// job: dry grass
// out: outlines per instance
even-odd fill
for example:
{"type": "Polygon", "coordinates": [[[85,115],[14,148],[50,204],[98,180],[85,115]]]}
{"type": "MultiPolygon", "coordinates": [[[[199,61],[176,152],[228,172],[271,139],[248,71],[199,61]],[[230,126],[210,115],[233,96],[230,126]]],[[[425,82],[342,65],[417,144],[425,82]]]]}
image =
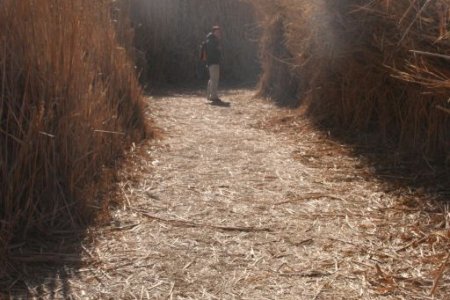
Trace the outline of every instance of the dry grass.
{"type": "MultiPolygon", "coordinates": [[[[49,240],[54,233],[77,229],[96,212],[106,207],[108,202],[101,202],[97,185],[105,169],[111,167],[130,142],[139,140],[146,135],[146,126],[142,111],[141,90],[136,80],[133,67],[124,48],[126,37],[122,35],[122,47],[118,43],[110,13],[112,8],[110,1],[25,1],[2,1],[0,9],[0,75],[1,81],[0,104],[0,267],[0,281],[11,277],[11,267],[22,260],[17,248],[28,236],[49,240]]],[[[41,260],[46,260],[43,253],[41,260]]]]}
{"type": "Polygon", "coordinates": [[[293,70],[294,58],[288,50],[286,46],[285,31],[285,16],[280,12],[278,3],[273,1],[260,1],[255,3],[255,8],[263,30],[260,42],[260,56],[262,67],[262,73],[258,87],[258,96],[269,97],[275,100],[280,104],[286,106],[297,106],[297,92],[302,84],[298,74],[293,70]],[[272,15],[268,12],[274,12],[272,15]]]}
{"type": "Polygon", "coordinates": [[[333,142],[295,111],[290,112],[275,108],[273,104],[252,98],[253,91],[231,91],[222,98],[232,103],[229,108],[208,105],[200,93],[182,92],[151,98],[151,115],[165,132],[163,139],[142,145],[129,153],[129,159],[120,173],[119,196],[123,200],[114,212],[112,222],[95,233],[93,246],[84,248],[83,260],[91,263],[71,272],[66,278],[56,277],[54,285],[30,279],[27,283],[32,293],[45,290],[44,297],[63,295],[62,286],[66,284],[66,297],[163,299],[432,299],[445,299],[450,291],[450,271],[446,269],[449,243],[449,218],[447,205],[438,200],[446,195],[435,188],[420,189],[398,185],[381,180],[363,157],[355,157],[350,147],[333,142]]]}
{"type": "Polygon", "coordinates": [[[352,130],[378,132],[380,141],[391,144],[404,153],[444,163],[449,157],[449,143],[450,119],[447,100],[449,96],[447,62],[450,45],[447,33],[449,2],[445,0],[431,2],[421,1],[303,1],[280,0],[275,2],[254,1],[259,10],[265,31],[271,36],[274,19],[280,24],[277,39],[283,41],[284,55],[280,57],[268,45],[273,42],[274,37],[263,40],[262,48],[269,52],[265,55],[263,65],[274,66],[265,68],[261,89],[264,94],[270,91],[270,85],[287,91],[292,104],[309,104],[311,115],[319,121],[352,130]],[[284,76],[270,76],[273,68],[282,68],[289,78],[298,78],[299,83],[295,85],[284,76]],[[268,60],[271,55],[275,57],[268,60]]]}
{"type": "Polygon", "coordinates": [[[243,1],[237,0],[212,0],[208,1],[198,0],[185,1],[179,0],[131,0],[132,20],[134,24],[136,33],[135,44],[140,57],[141,64],[145,64],[144,68],[144,79],[155,80],[166,83],[182,83],[191,82],[200,77],[204,68],[199,70],[199,47],[213,25],[219,24],[223,29],[224,35],[224,52],[223,77],[229,80],[237,80],[241,82],[255,82],[259,69],[259,63],[257,55],[257,46],[258,30],[251,5],[243,1]]]}

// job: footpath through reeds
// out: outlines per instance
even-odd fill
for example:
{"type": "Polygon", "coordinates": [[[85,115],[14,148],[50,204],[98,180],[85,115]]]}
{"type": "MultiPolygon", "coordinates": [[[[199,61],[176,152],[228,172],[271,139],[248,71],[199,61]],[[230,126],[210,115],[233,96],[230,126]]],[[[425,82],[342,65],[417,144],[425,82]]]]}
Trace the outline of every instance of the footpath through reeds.
{"type": "MultiPolygon", "coordinates": [[[[203,92],[176,91],[149,99],[152,117],[164,132],[163,137],[132,149],[120,173],[119,196],[123,200],[113,213],[111,222],[98,229],[82,255],[83,266],[40,282],[36,280],[38,273],[26,282],[31,294],[40,293],[45,297],[124,299],[401,299],[409,300],[446,299],[450,291],[450,271],[446,268],[450,238],[448,204],[441,202],[443,195],[436,184],[423,189],[379,178],[364,156],[354,156],[351,148],[332,140],[307,120],[298,118],[297,112],[277,108],[273,103],[252,98],[254,91],[236,90],[223,95],[224,100],[231,102],[230,107],[211,106],[203,97],[203,92]]],[[[385,179],[399,175],[386,169],[385,179]]]]}

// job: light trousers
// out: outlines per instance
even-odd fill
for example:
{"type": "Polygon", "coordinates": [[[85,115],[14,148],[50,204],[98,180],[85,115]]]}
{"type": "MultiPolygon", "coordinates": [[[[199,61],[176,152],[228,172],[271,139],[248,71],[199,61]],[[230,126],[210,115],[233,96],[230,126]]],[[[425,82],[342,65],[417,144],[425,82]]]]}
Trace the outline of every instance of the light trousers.
{"type": "Polygon", "coordinates": [[[209,78],[207,92],[207,98],[211,100],[219,99],[218,94],[218,90],[220,75],[220,65],[216,64],[217,65],[211,65],[208,67],[209,71],[209,78]]]}

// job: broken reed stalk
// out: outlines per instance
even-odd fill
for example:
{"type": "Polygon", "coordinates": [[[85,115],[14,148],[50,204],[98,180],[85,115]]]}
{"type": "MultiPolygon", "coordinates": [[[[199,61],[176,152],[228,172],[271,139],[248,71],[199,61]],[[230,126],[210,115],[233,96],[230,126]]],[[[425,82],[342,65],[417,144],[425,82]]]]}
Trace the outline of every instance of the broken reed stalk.
{"type": "Polygon", "coordinates": [[[61,1],[40,1],[38,5],[32,0],[17,1],[5,0],[0,7],[0,76],[1,82],[0,103],[0,255],[0,279],[7,274],[7,263],[10,243],[20,241],[31,234],[35,236],[50,236],[52,229],[78,228],[95,213],[94,207],[106,207],[108,203],[102,203],[97,189],[104,170],[113,164],[130,142],[142,139],[147,133],[143,112],[142,93],[134,73],[134,68],[124,47],[128,47],[133,37],[122,34],[120,45],[110,12],[121,8],[119,1],[112,7],[110,1],[102,0],[93,2],[87,0],[61,1]],[[125,134],[97,134],[101,132],[120,132],[125,134]]]}
{"type": "Polygon", "coordinates": [[[432,289],[430,293],[431,296],[435,295],[437,288],[445,270],[449,261],[450,257],[450,253],[448,253],[445,260],[444,261],[440,267],[434,281],[432,289]]]}

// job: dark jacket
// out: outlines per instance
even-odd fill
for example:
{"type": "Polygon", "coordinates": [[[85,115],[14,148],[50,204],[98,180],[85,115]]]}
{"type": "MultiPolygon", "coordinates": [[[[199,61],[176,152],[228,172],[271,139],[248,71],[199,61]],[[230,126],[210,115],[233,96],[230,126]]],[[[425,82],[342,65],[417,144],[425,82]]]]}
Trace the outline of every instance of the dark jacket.
{"type": "Polygon", "coordinates": [[[211,65],[220,64],[222,57],[221,48],[220,43],[216,36],[215,37],[213,33],[209,33],[207,36],[206,48],[207,54],[207,65],[211,65]]]}

